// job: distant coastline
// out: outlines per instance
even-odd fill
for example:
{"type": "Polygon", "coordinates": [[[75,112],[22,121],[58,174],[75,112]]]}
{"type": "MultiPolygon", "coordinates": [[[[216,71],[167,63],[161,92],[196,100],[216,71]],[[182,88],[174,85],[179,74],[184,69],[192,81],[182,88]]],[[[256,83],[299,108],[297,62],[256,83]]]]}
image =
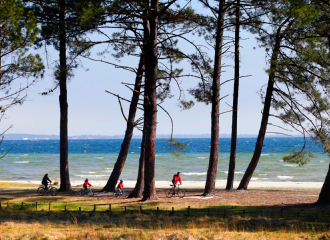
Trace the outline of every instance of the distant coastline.
{"type": "MultiPolygon", "coordinates": [[[[55,140],[59,140],[59,135],[48,135],[28,134],[4,134],[4,140],[55,140]]],[[[68,138],[71,140],[95,139],[123,139],[125,135],[80,135],[78,136],[69,136],[68,138]]],[[[173,136],[175,139],[190,138],[210,138],[210,134],[174,134],[173,136]]],[[[238,134],[238,138],[256,138],[257,136],[258,135],[248,134],[238,134]]],[[[157,137],[159,139],[169,138],[171,136],[168,134],[158,134],[157,137]]],[[[231,134],[220,134],[219,137],[222,138],[231,138],[231,134]]],[[[287,137],[289,136],[277,135],[267,135],[266,138],[273,137],[277,137],[275,138],[282,137],[287,137]]],[[[135,139],[139,139],[143,136],[139,135],[133,135],[134,140],[135,139]]],[[[300,135],[295,135],[292,137],[303,137],[300,135]]]]}

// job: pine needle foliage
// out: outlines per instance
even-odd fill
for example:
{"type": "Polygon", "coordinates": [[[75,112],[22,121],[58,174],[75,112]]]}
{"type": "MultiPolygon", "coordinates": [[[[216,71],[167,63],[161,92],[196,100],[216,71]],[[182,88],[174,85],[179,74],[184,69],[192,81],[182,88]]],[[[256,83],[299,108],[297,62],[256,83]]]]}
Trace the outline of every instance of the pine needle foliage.
{"type": "Polygon", "coordinates": [[[283,156],[283,160],[284,162],[297,164],[300,166],[302,166],[310,162],[312,160],[309,158],[315,157],[315,154],[311,152],[300,151],[296,151],[292,150],[292,151],[290,154],[286,155],[283,156]]]}
{"type": "Polygon", "coordinates": [[[24,12],[24,6],[20,0],[7,0],[5,1],[1,0],[0,3],[0,54],[1,64],[0,66],[1,90],[8,89],[10,84],[15,80],[21,78],[27,78],[31,77],[35,78],[42,77],[44,67],[40,55],[29,53],[30,48],[34,42],[38,34],[37,22],[33,12],[32,11],[24,12]]]}

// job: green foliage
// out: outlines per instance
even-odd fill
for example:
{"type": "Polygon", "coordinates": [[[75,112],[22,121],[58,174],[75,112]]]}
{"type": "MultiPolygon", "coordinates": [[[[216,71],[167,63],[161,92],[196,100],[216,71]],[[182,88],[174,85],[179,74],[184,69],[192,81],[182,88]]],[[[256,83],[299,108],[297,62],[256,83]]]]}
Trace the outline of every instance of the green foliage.
{"type": "Polygon", "coordinates": [[[189,109],[194,106],[194,102],[192,100],[188,101],[181,100],[178,105],[179,105],[179,106],[182,110],[186,110],[189,109]]]}
{"type": "Polygon", "coordinates": [[[284,162],[292,163],[297,164],[300,166],[304,166],[303,165],[308,163],[311,161],[310,158],[315,157],[315,154],[311,152],[297,151],[292,150],[292,152],[288,155],[284,155],[283,158],[284,162]]]}
{"type": "Polygon", "coordinates": [[[187,146],[187,144],[183,142],[176,141],[174,138],[170,137],[170,139],[166,141],[170,144],[168,148],[168,149],[173,155],[177,157],[181,155],[182,154],[181,152],[185,150],[186,150],[187,146]]]}
{"type": "Polygon", "coordinates": [[[26,95],[20,93],[26,89],[38,79],[38,78],[43,76],[44,68],[40,55],[29,53],[29,48],[33,45],[38,33],[37,22],[33,12],[32,11],[24,12],[24,6],[20,0],[7,0],[0,2],[0,60],[0,91],[5,92],[6,96],[2,98],[2,106],[0,106],[1,112],[5,112],[7,109],[15,104],[21,104],[25,99],[26,95]],[[11,85],[14,80],[25,78],[27,79],[32,77],[34,80],[26,82],[24,87],[21,86],[12,90],[11,85]]]}
{"type": "Polygon", "coordinates": [[[32,10],[24,14],[24,6],[20,0],[7,0],[5,1],[1,1],[0,6],[0,21],[1,41],[0,45],[1,63],[1,89],[7,88],[13,80],[23,77],[26,78],[32,77],[36,78],[40,76],[42,77],[44,67],[39,54],[28,54],[29,48],[34,42],[38,33],[37,22],[32,10]]]}
{"type": "Polygon", "coordinates": [[[212,84],[209,82],[200,82],[197,87],[188,90],[188,92],[192,95],[193,95],[197,102],[201,102],[206,104],[207,105],[211,103],[212,101],[212,84]]]}

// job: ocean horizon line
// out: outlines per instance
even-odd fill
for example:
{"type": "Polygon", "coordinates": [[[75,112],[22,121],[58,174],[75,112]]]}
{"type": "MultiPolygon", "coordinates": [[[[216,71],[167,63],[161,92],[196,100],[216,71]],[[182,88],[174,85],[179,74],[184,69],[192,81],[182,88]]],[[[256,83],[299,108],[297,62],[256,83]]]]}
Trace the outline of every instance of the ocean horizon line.
{"type": "MultiPolygon", "coordinates": [[[[9,140],[60,140],[59,135],[36,134],[22,134],[19,133],[15,134],[4,134],[4,141],[9,140]]],[[[67,136],[69,140],[81,140],[102,139],[123,139],[125,135],[91,135],[84,134],[80,135],[67,136]]],[[[173,137],[174,139],[195,138],[211,138],[211,134],[174,134],[173,137]]],[[[290,136],[282,135],[266,135],[266,138],[283,138],[300,137],[304,137],[301,135],[294,135],[290,136]]],[[[258,136],[255,134],[238,134],[237,137],[240,138],[255,138],[258,136]]],[[[159,134],[155,137],[158,139],[163,139],[170,138],[170,134],[159,134]]],[[[231,138],[231,134],[219,134],[219,138],[231,138]]],[[[143,135],[133,135],[132,139],[141,139],[143,135]]]]}

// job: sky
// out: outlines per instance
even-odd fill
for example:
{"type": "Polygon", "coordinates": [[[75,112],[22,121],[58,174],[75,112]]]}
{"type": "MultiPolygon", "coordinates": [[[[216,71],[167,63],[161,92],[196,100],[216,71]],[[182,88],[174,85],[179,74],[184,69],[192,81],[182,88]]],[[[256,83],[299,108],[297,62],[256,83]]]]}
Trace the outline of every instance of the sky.
{"type": "MultiPolygon", "coordinates": [[[[125,133],[126,124],[121,113],[117,98],[105,92],[105,90],[116,93],[127,99],[131,98],[132,92],[120,82],[134,83],[135,77],[133,73],[106,64],[85,59],[81,59],[83,66],[75,70],[75,75],[68,84],[69,136],[86,135],[121,135],[125,133]]],[[[241,66],[240,70],[241,76],[252,75],[246,78],[241,78],[240,82],[238,114],[238,134],[253,134],[257,135],[260,127],[262,105],[261,100],[257,92],[263,85],[267,84],[268,77],[265,71],[267,67],[266,54],[264,49],[259,48],[254,36],[242,30],[241,35],[241,66]]],[[[28,99],[23,105],[14,107],[7,111],[5,118],[1,122],[2,131],[13,124],[13,128],[7,133],[48,134],[59,135],[59,126],[60,112],[58,99],[60,90],[46,96],[40,94],[54,86],[53,69],[46,69],[45,77],[28,90],[28,99]]],[[[195,106],[191,109],[182,111],[177,105],[178,91],[174,83],[172,83],[172,92],[175,96],[171,99],[167,99],[162,105],[172,116],[174,123],[174,134],[209,134],[211,130],[211,105],[195,102],[195,106]]],[[[233,80],[221,86],[221,96],[230,95],[220,102],[220,112],[231,110],[228,105],[232,105],[233,80]]],[[[171,134],[171,123],[169,117],[159,108],[158,113],[158,121],[157,134],[171,134]]],[[[233,78],[233,56],[225,56],[223,64],[227,66],[221,77],[221,82],[233,78]]],[[[226,113],[220,116],[220,134],[231,134],[231,113],[226,113]]],[[[136,68],[138,64],[138,57],[129,57],[121,60],[118,64],[127,65],[136,68]]],[[[197,86],[199,80],[192,78],[183,78],[182,87],[187,89],[197,86]]],[[[49,48],[51,62],[58,59],[58,52],[49,48]]],[[[129,104],[123,102],[124,111],[127,117],[129,104]]],[[[276,119],[269,119],[272,124],[284,125],[276,119]]],[[[189,64],[182,64],[187,73],[191,72],[189,64]]],[[[280,131],[272,126],[268,126],[268,132],[280,131]]],[[[194,99],[186,91],[185,96],[187,100],[194,99]]],[[[192,37],[191,40],[197,43],[201,43],[200,39],[192,37]]],[[[212,49],[205,50],[213,58],[212,49]]],[[[44,57],[44,50],[39,48],[38,52],[44,57]]],[[[186,43],[181,43],[182,48],[186,48],[186,43]]],[[[93,52],[100,51],[104,48],[100,47],[93,52]]],[[[113,61],[110,56],[106,56],[107,60],[113,61]]],[[[136,129],[134,134],[141,135],[136,129]]],[[[143,116],[140,111],[137,116],[143,116]]]]}

